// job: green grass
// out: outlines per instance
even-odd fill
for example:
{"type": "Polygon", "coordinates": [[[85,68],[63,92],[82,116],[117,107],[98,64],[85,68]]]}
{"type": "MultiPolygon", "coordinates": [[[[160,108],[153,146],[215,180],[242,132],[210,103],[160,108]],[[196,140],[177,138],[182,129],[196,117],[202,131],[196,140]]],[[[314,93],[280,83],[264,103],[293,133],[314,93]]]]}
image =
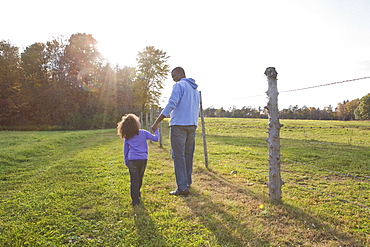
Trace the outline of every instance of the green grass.
{"type": "Polygon", "coordinates": [[[156,143],[150,143],[150,156],[142,190],[143,204],[137,207],[130,207],[129,174],[122,157],[122,142],[113,130],[29,132],[0,132],[0,246],[370,246],[370,204],[369,200],[370,182],[370,122],[280,120],[284,126],[281,130],[282,176],[284,183],[282,204],[270,204],[267,189],[268,170],[266,134],[268,120],[256,119],[220,119],[206,118],[206,127],[209,156],[209,169],[205,168],[200,127],[197,139],[193,184],[190,197],[175,197],[167,195],[175,186],[168,136],[168,128],[164,128],[163,149],[156,143]],[[349,174],[358,178],[342,175],[349,174]]]}

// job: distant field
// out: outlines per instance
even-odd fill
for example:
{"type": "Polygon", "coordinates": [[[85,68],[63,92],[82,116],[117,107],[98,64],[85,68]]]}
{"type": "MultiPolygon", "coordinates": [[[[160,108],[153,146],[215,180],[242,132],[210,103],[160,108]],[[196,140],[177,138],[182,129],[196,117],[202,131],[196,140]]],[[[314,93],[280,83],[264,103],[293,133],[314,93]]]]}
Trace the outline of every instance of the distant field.
{"type": "Polygon", "coordinates": [[[370,122],[361,122],[282,120],[281,141],[283,191],[281,204],[269,204],[267,182],[268,177],[267,120],[259,119],[232,119],[206,118],[206,126],[209,162],[209,168],[205,169],[200,128],[197,138],[193,186],[189,197],[172,197],[167,194],[175,186],[167,129],[163,124],[163,149],[156,143],[150,143],[150,156],[143,187],[143,205],[133,208],[129,204],[129,175],[122,158],[122,142],[113,130],[22,132],[0,131],[0,246],[207,246],[370,246],[370,122]]]}

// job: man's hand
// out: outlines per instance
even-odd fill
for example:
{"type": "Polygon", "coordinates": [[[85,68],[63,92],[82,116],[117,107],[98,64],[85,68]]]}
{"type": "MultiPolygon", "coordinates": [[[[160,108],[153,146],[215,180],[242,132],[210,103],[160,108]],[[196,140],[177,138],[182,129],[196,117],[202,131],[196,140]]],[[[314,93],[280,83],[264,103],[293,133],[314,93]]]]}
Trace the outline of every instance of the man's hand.
{"type": "Polygon", "coordinates": [[[158,125],[165,117],[165,116],[161,114],[161,116],[160,114],[154,123],[151,127],[152,131],[155,132],[157,130],[158,126],[158,125]]]}
{"type": "Polygon", "coordinates": [[[151,127],[151,129],[154,133],[156,131],[158,127],[156,126],[158,125],[153,124],[151,127]]]}

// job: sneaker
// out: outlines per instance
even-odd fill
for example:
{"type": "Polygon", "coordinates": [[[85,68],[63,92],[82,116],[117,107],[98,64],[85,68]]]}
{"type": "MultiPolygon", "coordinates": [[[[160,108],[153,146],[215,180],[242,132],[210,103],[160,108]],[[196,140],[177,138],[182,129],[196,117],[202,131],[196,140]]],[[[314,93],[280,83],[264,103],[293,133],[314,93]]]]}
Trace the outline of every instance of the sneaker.
{"type": "Polygon", "coordinates": [[[133,200],[130,204],[133,206],[136,206],[140,204],[140,202],[133,202],[133,200]]]}
{"type": "Polygon", "coordinates": [[[189,194],[189,190],[188,189],[182,190],[178,190],[178,189],[174,191],[172,191],[168,194],[173,195],[179,196],[177,195],[183,195],[185,196],[189,194]]]}

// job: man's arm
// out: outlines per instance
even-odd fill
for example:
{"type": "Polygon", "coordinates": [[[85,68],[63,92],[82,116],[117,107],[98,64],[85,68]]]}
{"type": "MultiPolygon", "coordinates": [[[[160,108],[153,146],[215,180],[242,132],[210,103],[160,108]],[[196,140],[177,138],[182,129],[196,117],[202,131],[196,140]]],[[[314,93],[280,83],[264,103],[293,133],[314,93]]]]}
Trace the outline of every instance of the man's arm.
{"type": "Polygon", "coordinates": [[[160,114],[154,123],[151,127],[152,131],[155,132],[158,128],[158,124],[166,117],[162,114],[160,114]]]}

